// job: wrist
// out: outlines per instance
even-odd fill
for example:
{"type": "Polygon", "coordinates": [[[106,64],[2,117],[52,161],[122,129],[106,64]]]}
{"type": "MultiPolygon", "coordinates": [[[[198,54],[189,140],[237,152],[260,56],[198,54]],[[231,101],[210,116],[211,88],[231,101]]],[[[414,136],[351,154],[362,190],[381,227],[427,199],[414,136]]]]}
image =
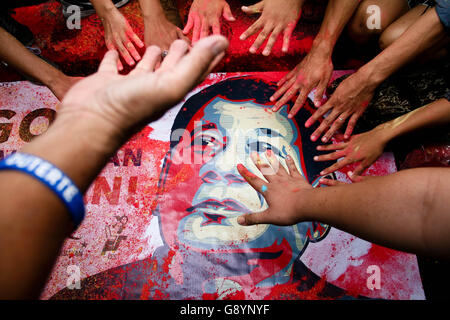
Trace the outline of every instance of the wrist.
{"type": "Polygon", "coordinates": [[[331,59],[334,47],[334,42],[329,38],[324,38],[319,35],[314,39],[310,52],[310,54],[312,54],[323,57],[324,58],[331,59]]]}
{"type": "Polygon", "coordinates": [[[360,69],[356,72],[362,76],[362,79],[365,79],[365,85],[372,88],[374,91],[387,77],[379,70],[382,70],[372,63],[368,63],[360,68],[360,69]]]}

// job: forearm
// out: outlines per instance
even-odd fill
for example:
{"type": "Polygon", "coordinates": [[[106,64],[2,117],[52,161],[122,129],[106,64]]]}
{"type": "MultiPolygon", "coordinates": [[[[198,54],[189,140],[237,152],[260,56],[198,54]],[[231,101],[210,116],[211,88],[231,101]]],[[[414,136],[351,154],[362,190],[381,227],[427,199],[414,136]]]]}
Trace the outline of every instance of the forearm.
{"type": "Polygon", "coordinates": [[[117,9],[114,4],[111,0],[90,0],[99,17],[102,19],[109,15],[109,14],[117,9]]]}
{"type": "Polygon", "coordinates": [[[381,130],[386,138],[386,142],[395,138],[413,131],[427,127],[438,126],[450,123],[450,102],[446,99],[441,99],[417,109],[402,116],[378,126],[375,130],[381,130]]]}
{"type": "Polygon", "coordinates": [[[311,52],[318,52],[331,56],[332,53],[337,40],[341,34],[344,28],[360,3],[355,0],[333,0],[328,2],[324,19],[321,25],[319,32],[314,40],[311,52]]]}
{"type": "Polygon", "coordinates": [[[37,80],[50,87],[60,79],[60,78],[65,76],[62,72],[52,66],[32,53],[15,38],[2,28],[0,26],[0,43],[3,43],[0,47],[0,58],[11,66],[27,76],[37,80]]]}
{"type": "Polygon", "coordinates": [[[424,52],[434,46],[446,37],[445,31],[434,7],[425,13],[404,32],[400,37],[368,63],[361,68],[373,82],[380,83],[401,68],[412,61],[424,52]]]}
{"type": "Polygon", "coordinates": [[[314,189],[307,195],[308,199],[297,209],[304,219],[324,222],[363,239],[385,246],[404,251],[447,258],[450,257],[450,202],[448,195],[450,191],[450,170],[446,168],[421,168],[402,171],[392,175],[370,179],[354,184],[333,187],[314,189]]]}
{"type": "MultiPolygon", "coordinates": [[[[0,298],[36,298],[43,286],[57,256],[64,240],[73,230],[70,217],[65,207],[59,198],[45,186],[34,178],[22,173],[14,171],[0,171],[0,197],[2,205],[2,217],[0,224],[0,298]]],[[[79,188],[81,192],[85,192],[89,185],[104,166],[110,155],[118,145],[118,141],[111,140],[108,135],[104,135],[97,124],[91,122],[87,119],[64,117],[58,116],[48,132],[37,138],[24,147],[21,151],[35,155],[45,159],[58,167],[69,176],[79,188]]]]}

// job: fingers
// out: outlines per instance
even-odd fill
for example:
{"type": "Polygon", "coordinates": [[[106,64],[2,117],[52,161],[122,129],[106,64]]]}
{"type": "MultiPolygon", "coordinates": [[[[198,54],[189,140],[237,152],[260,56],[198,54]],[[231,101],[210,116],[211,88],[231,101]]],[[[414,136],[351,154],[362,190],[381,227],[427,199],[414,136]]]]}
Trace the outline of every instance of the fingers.
{"type": "Polygon", "coordinates": [[[281,96],[283,96],[282,100],[276,102],[274,106],[273,111],[278,111],[279,108],[288,101],[289,101],[293,94],[291,93],[296,91],[292,91],[292,89],[289,95],[285,95],[286,91],[292,87],[294,85],[295,81],[295,77],[293,77],[287,80],[282,79],[280,82],[283,82],[283,85],[270,97],[270,101],[274,101],[278,100],[281,96]]]}
{"type": "Polygon", "coordinates": [[[336,171],[344,167],[349,164],[356,162],[356,160],[354,160],[349,157],[345,157],[344,159],[335,163],[329,167],[325,169],[320,172],[320,175],[325,175],[336,171]]]}
{"type": "Polygon", "coordinates": [[[261,13],[263,8],[263,1],[260,2],[250,6],[242,6],[241,9],[244,13],[249,14],[254,14],[261,13]]]}
{"type": "Polygon", "coordinates": [[[199,16],[198,15],[194,15],[194,25],[193,29],[192,42],[195,43],[200,39],[200,35],[202,22],[199,16]]]}
{"type": "Polygon", "coordinates": [[[288,155],[286,157],[286,164],[288,168],[289,172],[290,175],[295,178],[301,178],[302,176],[298,170],[296,165],[292,157],[288,155]]]}
{"type": "Polygon", "coordinates": [[[271,181],[273,177],[276,173],[275,171],[269,163],[265,162],[264,163],[257,152],[252,152],[251,157],[252,160],[256,167],[269,182],[271,181]]]}
{"type": "Polygon", "coordinates": [[[316,89],[314,96],[314,104],[316,107],[320,107],[322,99],[324,95],[327,88],[329,79],[322,79],[319,83],[316,89]]]}
{"type": "Polygon", "coordinates": [[[261,53],[265,56],[271,55],[270,54],[272,49],[278,37],[281,32],[281,29],[279,28],[275,28],[272,32],[267,43],[263,52],[261,53]]]}
{"type": "Polygon", "coordinates": [[[259,34],[257,38],[252,45],[249,50],[250,53],[256,53],[259,48],[263,44],[267,37],[272,31],[272,28],[266,26],[259,34]]]}
{"type": "Polygon", "coordinates": [[[160,69],[159,67],[158,72],[162,73],[173,67],[185,54],[189,48],[189,45],[184,41],[180,40],[176,40],[171,44],[168,55],[165,57],[162,63],[160,69]]]}
{"type": "Polygon", "coordinates": [[[350,177],[355,176],[361,176],[367,168],[369,168],[373,162],[367,159],[363,159],[358,165],[351,173],[351,171],[348,173],[350,177]]]}
{"type": "Polygon", "coordinates": [[[333,186],[346,185],[346,183],[337,180],[325,178],[322,178],[318,181],[322,184],[329,186],[333,186]]]}
{"type": "Polygon", "coordinates": [[[345,154],[345,152],[341,150],[334,152],[328,154],[316,156],[313,157],[314,161],[333,161],[338,159],[344,156],[345,154]]]}
{"type": "Polygon", "coordinates": [[[231,22],[236,20],[232,13],[229,5],[227,4],[225,4],[223,8],[223,15],[222,15],[224,19],[231,22]]]}
{"type": "Polygon", "coordinates": [[[113,73],[118,73],[118,65],[117,61],[119,60],[119,56],[117,51],[115,50],[111,50],[107,51],[99,66],[98,72],[113,73]]]}
{"type": "Polygon", "coordinates": [[[190,43],[190,39],[186,36],[184,35],[183,31],[179,28],[177,26],[176,31],[178,39],[180,39],[187,42],[188,43],[190,43]]]}
{"type": "Polygon", "coordinates": [[[295,115],[300,109],[304,104],[307,98],[309,93],[312,90],[310,89],[312,88],[304,86],[306,87],[299,87],[300,93],[294,105],[289,113],[288,118],[293,118],[295,115]]]}
{"type": "Polygon", "coordinates": [[[183,34],[187,35],[190,32],[194,25],[194,21],[193,14],[189,13],[188,18],[186,25],[183,30],[183,34]]]}
{"type": "Polygon", "coordinates": [[[239,172],[244,179],[257,191],[261,193],[263,193],[262,188],[267,183],[251,172],[244,166],[242,164],[238,164],[237,167],[238,172],[239,172]]]}
{"type": "Polygon", "coordinates": [[[127,29],[127,34],[128,38],[132,40],[139,48],[143,48],[145,45],[141,40],[134,32],[131,28],[128,31],[127,29]]]}
{"type": "MultiPolygon", "coordinates": [[[[189,53],[183,57],[177,66],[176,73],[173,74],[171,80],[171,87],[176,88],[177,92],[181,93],[182,97],[196,85],[208,72],[214,68],[223,56],[229,44],[226,38],[222,36],[211,36],[201,40],[193,46],[189,53]]],[[[169,50],[169,55],[164,60],[163,64],[165,63],[171,53],[169,50]]],[[[178,40],[174,42],[182,42],[184,41],[178,40]]]]}
{"type": "Polygon", "coordinates": [[[290,40],[292,34],[295,28],[296,23],[292,24],[291,22],[284,31],[283,34],[283,40],[282,51],[283,53],[287,53],[289,48],[290,40]]]}
{"type": "Polygon", "coordinates": [[[325,145],[321,145],[317,146],[317,150],[320,151],[340,150],[344,149],[349,144],[345,142],[341,142],[341,143],[325,145]]]}
{"type": "MultiPolygon", "coordinates": [[[[122,71],[123,69],[123,65],[118,57],[117,62],[117,67],[118,71],[122,71]]],[[[107,42],[106,45],[106,47],[109,49],[107,50],[112,50],[116,51],[115,46],[111,43],[107,42]]]]}
{"type": "Polygon", "coordinates": [[[344,134],[344,139],[349,139],[356,125],[358,118],[359,120],[360,115],[356,113],[355,112],[350,118],[349,122],[348,122],[346,130],[344,134]]]}
{"type": "Polygon", "coordinates": [[[157,65],[161,60],[161,50],[159,47],[155,46],[152,46],[148,47],[142,59],[137,65],[130,73],[130,74],[134,75],[143,74],[149,72],[153,72],[155,69],[157,65]]]}
{"type": "Polygon", "coordinates": [[[246,214],[242,215],[237,218],[237,222],[241,225],[246,226],[256,225],[254,224],[270,223],[270,218],[269,209],[264,211],[255,213],[246,214]]]}
{"type": "Polygon", "coordinates": [[[241,34],[240,39],[241,40],[245,40],[249,37],[254,34],[260,29],[262,28],[262,27],[259,20],[258,20],[252,24],[245,32],[241,34]]]}
{"type": "Polygon", "coordinates": [[[339,116],[335,120],[332,124],[330,128],[324,135],[322,138],[323,143],[324,142],[328,142],[331,137],[342,127],[345,122],[345,121],[347,118],[348,117],[346,113],[344,113],[339,116]]]}

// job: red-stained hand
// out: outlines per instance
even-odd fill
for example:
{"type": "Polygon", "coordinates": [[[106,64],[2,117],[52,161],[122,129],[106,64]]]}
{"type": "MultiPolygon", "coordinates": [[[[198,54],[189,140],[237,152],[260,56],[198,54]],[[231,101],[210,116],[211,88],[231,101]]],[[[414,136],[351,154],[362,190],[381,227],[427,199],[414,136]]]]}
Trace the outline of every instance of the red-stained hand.
{"type": "Polygon", "coordinates": [[[351,164],[359,162],[359,165],[350,173],[349,171],[349,177],[354,181],[359,181],[364,171],[377,160],[382,153],[388,141],[382,127],[378,127],[370,131],[350,137],[350,141],[316,147],[318,151],[334,151],[328,154],[313,157],[315,161],[331,161],[343,158],[342,160],[323,170],[320,174],[325,175],[351,164]]]}
{"type": "Polygon", "coordinates": [[[286,53],[289,48],[290,37],[301,15],[301,10],[304,0],[286,0],[282,1],[276,0],[263,0],[254,5],[247,7],[243,5],[242,10],[247,14],[261,14],[258,20],[254,23],[240,36],[240,40],[244,40],[256,33],[260,31],[259,35],[249,50],[252,53],[256,53],[258,49],[265,41],[269,36],[269,38],[262,54],[266,56],[270,55],[272,49],[278,37],[282,32],[283,36],[283,44],[282,51],[286,53]]]}
{"type": "Polygon", "coordinates": [[[373,97],[376,87],[370,84],[370,81],[363,74],[358,71],[347,78],[339,85],[329,100],[324,105],[319,107],[317,111],[306,121],[305,126],[309,127],[329,111],[330,112],[311,136],[311,141],[316,141],[323,133],[322,141],[326,142],[343,126],[347,119],[349,119],[346,130],[344,134],[345,139],[350,138],[358,119],[364,112],[373,97]]]}
{"type": "Polygon", "coordinates": [[[333,70],[333,65],[330,56],[319,51],[311,51],[297,66],[277,83],[278,89],[270,99],[273,102],[278,100],[273,107],[273,111],[277,111],[295,95],[299,94],[294,105],[290,111],[289,118],[292,118],[300,109],[304,104],[310,92],[316,87],[314,102],[317,107],[319,106],[331,77],[333,70]]]}
{"type": "Polygon", "coordinates": [[[265,211],[243,215],[238,218],[238,223],[242,225],[266,224],[283,225],[293,225],[303,220],[299,210],[298,202],[303,197],[307,200],[309,191],[314,189],[312,187],[299,172],[293,160],[290,156],[286,156],[286,162],[289,172],[280,164],[276,156],[270,152],[266,152],[266,156],[270,163],[265,163],[261,162],[259,156],[255,162],[254,156],[252,159],[258,169],[263,175],[267,182],[252,173],[240,163],[237,167],[238,171],[253,188],[264,196],[269,206],[265,211]]]}
{"type": "Polygon", "coordinates": [[[200,39],[210,35],[212,28],[212,34],[217,35],[221,34],[221,28],[220,19],[222,17],[228,21],[235,21],[235,19],[228,4],[225,0],[194,0],[189,10],[188,20],[183,32],[186,36],[192,29],[193,33],[192,38],[192,43],[196,42],[200,39]]]}
{"type": "Polygon", "coordinates": [[[180,28],[173,24],[169,21],[163,16],[159,16],[158,18],[144,19],[144,42],[146,47],[153,45],[157,46],[164,51],[168,51],[173,41],[180,39],[190,43],[190,40],[185,36],[180,28]]]}
{"type": "MultiPolygon", "coordinates": [[[[120,12],[120,11],[116,9],[109,12],[105,16],[101,18],[105,32],[105,39],[106,47],[110,50],[117,50],[128,65],[133,66],[142,58],[137,51],[135,45],[140,48],[144,47],[144,43],[140,39],[135,33],[124,16],[120,12]]],[[[119,71],[123,70],[123,66],[120,60],[118,60],[118,67],[119,71]]]]}

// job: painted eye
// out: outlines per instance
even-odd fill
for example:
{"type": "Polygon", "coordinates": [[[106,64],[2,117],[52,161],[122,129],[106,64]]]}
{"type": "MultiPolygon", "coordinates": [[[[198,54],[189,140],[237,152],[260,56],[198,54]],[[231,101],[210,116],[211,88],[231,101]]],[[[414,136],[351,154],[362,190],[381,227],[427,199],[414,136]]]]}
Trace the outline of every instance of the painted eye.
{"type": "Polygon", "coordinates": [[[269,149],[272,149],[272,146],[269,144],[265,142],[255,141],[256,142],[251,142],[247,144],[247,148],[249,153],[256,151],[256,152],[260,153],[264,152],[269,149]]]}
{"type": "Polygon", "coordinates": [[[192,142],[193,149],[195,153],[200,154],[207,154],[211,156],[213,156],[219,152],[223,148],[224,144],[224,143],[220,141],[215,137],[209,134],[203,133],[201,133],[195,137],[192,142]]]}

